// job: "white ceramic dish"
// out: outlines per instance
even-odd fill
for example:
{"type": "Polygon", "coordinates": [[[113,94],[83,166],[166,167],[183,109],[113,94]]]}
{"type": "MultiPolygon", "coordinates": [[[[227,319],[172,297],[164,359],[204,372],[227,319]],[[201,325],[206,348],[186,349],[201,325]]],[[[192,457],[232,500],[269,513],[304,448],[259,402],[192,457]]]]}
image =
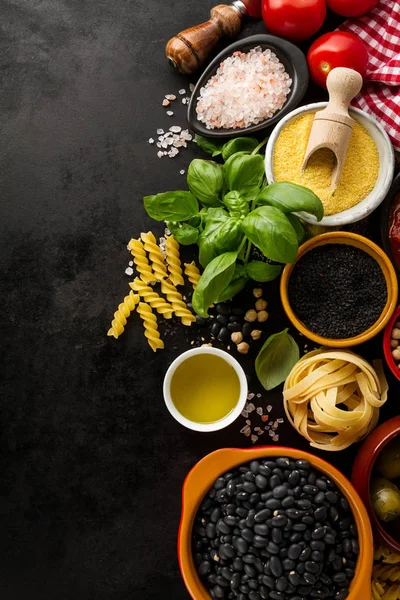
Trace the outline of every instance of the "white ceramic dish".
{"type": "MultiPolygon", "coordinates": [[[[350,209],[325,217],[319,223],[315,217],[306,213],[298,213],[299,217],[307,223],[323,227],[337,227],[356,222],[366,217],[380,205],[389,191],[393,177],[395,160],[393,148],[386,132],[380,124],[373,117],[361,110],[351,107],[350,114],[368,130],[378,148],[380,166],[378,177],[374,188],[366,198],[350,209]]],[[[269,183],[274,183],[273,168],[273,151],[276,140],[284,126],[291,120],[299,115],[324,109],[327,105],[325,101],[306,105],[296,109],[284,117],[274,129],[269,139],[266,149],[265,162],[266,176],[269,183]]]]}
{"type": "Polygon", "coordinates": [[[211,347],[201,347],[186,351],[173,361],[168,370],[164,378],[163,391],[165,403],[171,415],[181,424],[190,429],[201,432],[211,432],[220,430],[233,423],[243,410],[245,406],[247,398],[248,390],[247,380],[244,372],[238,361],[225,351],[211,347]],[[240,384],[240,392],[237,404],[233,410],[223,418],[217,421],[210,423],[199,423],[186,419],[176,408],[171,397],[170,389],[172,378],[177,368],[187,359],[192,356],[198,354],[210,354],[218,356],[227,362],[234,369],[238,376],[240,384]]]}

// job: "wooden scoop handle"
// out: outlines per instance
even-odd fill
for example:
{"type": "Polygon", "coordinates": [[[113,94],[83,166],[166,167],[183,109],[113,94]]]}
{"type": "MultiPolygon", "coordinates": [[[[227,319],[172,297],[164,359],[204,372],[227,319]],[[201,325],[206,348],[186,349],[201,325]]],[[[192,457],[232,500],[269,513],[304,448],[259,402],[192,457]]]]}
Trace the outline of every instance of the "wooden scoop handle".
{"type": "Polygon", "coordinates": [[[204,62],[216,44],[223,36],[234,37],[239,33],[243,14],[233,6],[222,5],[218,5],[211,10],[211,19],[205,23],[195,26],[180,33],[168,42],[166,48],[166,54],[169,62],[183,74],[190,74],[197,70],[204,62]]]}
{"type": "Polygon", "coordinates": [[[338,67],[332,70],[327,77],[327,87],[329,94],[329,101],[328,105],[324,110],[317,113],[317,119],[327,119],[352,126],[354,121],[349,115],[348,110],[351,100],[360,92],[363,82],[362,76],[356,71],[351,69],[338,67]]]}

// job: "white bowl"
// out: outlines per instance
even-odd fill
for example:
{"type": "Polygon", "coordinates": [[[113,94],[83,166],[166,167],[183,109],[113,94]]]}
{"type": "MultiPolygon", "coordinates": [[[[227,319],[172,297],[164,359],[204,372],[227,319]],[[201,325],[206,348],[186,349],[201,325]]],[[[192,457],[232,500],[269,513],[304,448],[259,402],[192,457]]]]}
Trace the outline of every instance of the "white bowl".
{"type": "Polygon", "coordinates": [[[225,351],[211,347],[200,347],[186,351],[173,361],[168,370],[164,378],[163,391],[165,403],[171,415],[181,424],[190,429],[201,432],[211,432],[220,430],[233,423],[243,410],[245,406],[247,398],[248,390],[247,380],[244,372],[238,361],[225,351]],[[172,378],[177,368],[188,358],[197,354],[210,354],[218,356],[227,362],[234,369],[238,376],[240,385],[240,391],[237,404],[233,410],[223,418],[217,421],[209,423],[198,423],[185,418],[176,408],[171,397],[170,389],[172,378]]]}
{"type": "MultiPolygon", "coordinates": [[[[380,166],[377,180],[374,188],[363,200],[351,208],[341,212],[325,217],[320,221],[310,214],[301,212],[297,215],[304,221],[313,225],[331,227],[337,227],[356,222],[366,217],[371,213],[382,203],[390,188],[394,173],[395,158],[393,148],[387,133],[377,120],[365,112],[355,108],[350,108],[350,115],[368,130],[378,149],[380,166]]],[[[273,174],[273,151],[276,140],[284,126],[291,120],[299,115],[323,109],[328,105],[325,101],[306,105],[296,109],[284,117],[274,129],[269,139],[266,149],[265,162],[266,176],[269,184],[275,181],[273,174]]]]}

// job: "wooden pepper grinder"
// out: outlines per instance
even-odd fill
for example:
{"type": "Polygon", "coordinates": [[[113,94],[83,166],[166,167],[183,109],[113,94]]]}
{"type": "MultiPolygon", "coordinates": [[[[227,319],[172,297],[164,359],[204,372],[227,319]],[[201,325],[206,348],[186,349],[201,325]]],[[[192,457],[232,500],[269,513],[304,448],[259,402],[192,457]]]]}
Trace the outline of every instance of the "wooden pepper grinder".
{"type": "Polygon", "coordinates": [[[168,61],[183,74],[192,74],[202,65],[218,41],[224,36],[235,37],[240,31],[242,18],[247,14],[258,19],[261,15],[261,0],[235,0],[231,5],[218,5],[211,10],[211,20],[183,31],[169,41],[166,47],[166,53],[168,61]]]}
{"type": "Polygon", "coordinates": [[[351,100],[360,92],[363,82],[362,76],[357,72],[351,69],[338,67],[332,70],[327,77],[327,88],[329,92],[329,103],[324,110],[316,112],[302,168],[303,173],[310,157],[315,151],[321,148],[329,148],[334,154],[336,158],[336,164],[332,170],[331,191],[336,190],[343,168],[353,128],[355,122],[349,115],[348,110],[351,100]]]}

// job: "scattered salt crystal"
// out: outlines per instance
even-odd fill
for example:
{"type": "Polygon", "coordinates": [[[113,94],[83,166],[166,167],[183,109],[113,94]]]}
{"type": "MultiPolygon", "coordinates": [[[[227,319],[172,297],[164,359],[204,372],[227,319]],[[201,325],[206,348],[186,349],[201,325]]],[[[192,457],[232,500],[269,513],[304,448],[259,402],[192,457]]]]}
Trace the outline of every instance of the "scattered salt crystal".
{"type": "Polygon", "coordinates": [[[247,418],[246,423],[247,425],[251,425],[251,421],[248,419],[247,418]]]}
{"type": "Polygon", "coordinates": [[[273,441],[277,442],[278,440],[279,442],[279,435],[275,435],[272,437],[273,441]]]}
{"type": "Polygon", "coordinates": [[[150,144],[154,144],[154,140],[155,141],[153,138],[149,138],[148,143],[150,144]]]}
{"type": "Polygon", "coordinates": [[[182,95],[186,94],[186,90],[184,89],[180,89],[178,93],[181,95],[182,95]]]}
{"type": "Polygon", "coordinates": [[[261,398],[261,393],[258,393],[256,397],[259,398],[261,398]]]}
{"type": "Polygon", "coordinates": [[[174,113],[172,112],[174,111],[166,111],[166,114],[171,117],[171,115],[172,117],[174,113]]]}
{"type": "Polygon", "coordinates": [[[172,94],[169,94],[165,96],[166,99],[170,101],[172,101],[176,100],[176,95],[172,94]]]}
{"type": "Polygon", "coordinates": [[[165,98],[162,102],[162,106],[164,106],[165,107],[170,105],[170,101],[166,99],[165,98]]]}
{"type": "Polygon", "coordinates": [[[246,406],[246,410],[247,410],[249,414],[255,410],[255,408],[254,404],[250,403],[249,402],[246,406]]]}
{"type": "Polygon", "coordinates": [[[179,126],[175,125],[169,128],[169,131],[175,133],[180,133],[182,130],[183,129],[179,126]]]}
{"type": "Polygon", "coordinates": [[[248,393],[247,398],[248,400],[252,400],[255,396],[255,394],[253,393],[248,393]]]}
{"type": "Polygon", "coordinates": [[[190,93],[191,92],[193,92],[195,88],[194,84],[190,83],[189,86],[190,93]]]}
{"type": "Polygon", "coordinates": [[[128,267],[125,271],[125,273],[129,276],[131,276],[133,273],[133,269],[130,267],[128,267]]]}
{"type": "Polygon", "coordinates": [[[246,434],[244,433],[250,429],[251,428],[247,425],[243,427],[240,431],[240,433],[246,434]]]}
{"type": "Polygon", "coordinates": [[[258,433],[259,437],[260,436],[264,434],[264,432],[261,428],[258,433]]]}
{"type": "Polygon", "coordinates": [[[260,414],[260,417],[263,413],[263,411],[262,407],[257,407],[256,411],[259,416],[260,414]]]}
{"type": "Polygon", "coordinates": [[[185,174],[185,170],[183,169],[181,170],[180,171],[180,175],[184,175],[185,174]]]}
{"type": "Polygon", "coordinates": [[[283,418],[279,418],[275,421],[277,421],[277,423],[282,424],[280,423],[284,423],[284,419],[283,418]]]}
{"type": "Polygon", "coordinates": [[[258,439],[258,436],[253,434],[252,436],[251,434],[251,441],[254,443],[256,443],[258,439]]]}
{"type": "Polygon", "coordinates": [[[133,265],[133,261],[129,261],[129,263],[128,263],[131,268],[133,265]]]}
{"type": "Polygon", "coordinates": [[[272,406],[270,405],[267,406],[267,411],[270,412],[272,411],[272,406]]]}
{"type": "Polygon", "coordinates": [[[186,105],[187,103],[187,99],[186,98],[182,98],[181,103],[182,101],[182,104],[186,105]]]}
{"type": "Polygon", "coordinates": [[[164,130],[162,128],[158,128],[160,129],[156,129],[158,130],[156,131],[158,135],[160,135],[164,134],[164,130]]]}
{"type": "Polygon", "coordinates": [[[241,411],[241,416],[245,417],[246,418],[248,417],[248,413],[247,410],[243,409],[242,413],[241,411]]]}
{"type": "Polygon", "coordinates": [[[158,158],[162,158],[164,155],[165,154],[161,151],[158,151],[157,154],[158,158]]]}

